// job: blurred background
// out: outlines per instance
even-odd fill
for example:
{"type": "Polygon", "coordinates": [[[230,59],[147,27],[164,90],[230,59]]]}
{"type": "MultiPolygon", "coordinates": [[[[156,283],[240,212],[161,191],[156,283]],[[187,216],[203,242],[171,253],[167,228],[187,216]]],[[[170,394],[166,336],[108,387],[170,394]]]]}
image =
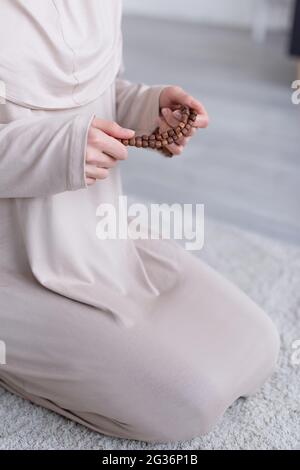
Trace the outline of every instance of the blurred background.
{"type": "MultiPolygon", "coordinates": [[[[124,0],[124,18],[123,22],[125,65],[125,77],[133,81],[151,84],[179,84],[205,104],[210,116],[210,129],[199,131],[181,157],[167,159],[152,152],[132,149],[128,163],[122,167],[125,192],[143,200],[164,203],[204,203],[207,217],[300,245],[300,106],[292,103],[292,82],[300,77],[300,21],[296,22],[296,2],[291,0],[165,0],[124,0]]],[[[298,0],[298,17],[300,12],[298,0]]]]}

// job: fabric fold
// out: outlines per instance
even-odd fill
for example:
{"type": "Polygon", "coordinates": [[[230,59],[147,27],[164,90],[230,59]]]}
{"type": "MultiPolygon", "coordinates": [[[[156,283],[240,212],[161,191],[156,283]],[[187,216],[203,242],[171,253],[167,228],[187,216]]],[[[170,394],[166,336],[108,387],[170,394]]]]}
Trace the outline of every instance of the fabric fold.
{"type": "Polygon", "coordinates": [[[122,4],[121,0],[43,0],[43,6],[38,0],[1,0],[0,43],[6,46],[0,48],[0,79],[4,85],[0,89],[0,98],[34,109],[58,109],[78,107],[86,104],[96,99],[112,84],[120,67],[122,55],[122,43],[121,24],[122,4]]]}
{"type": "Polygon", "coordinates": [[[85,152],[87,139],[87,133],[95,113],[66,115],[36,116],[31,109],[19,107],[13,103],[6,102],[6,105],[1,105],[0,144],[0,198],[36,198],[86,187],[84,169],[85,152]]]}

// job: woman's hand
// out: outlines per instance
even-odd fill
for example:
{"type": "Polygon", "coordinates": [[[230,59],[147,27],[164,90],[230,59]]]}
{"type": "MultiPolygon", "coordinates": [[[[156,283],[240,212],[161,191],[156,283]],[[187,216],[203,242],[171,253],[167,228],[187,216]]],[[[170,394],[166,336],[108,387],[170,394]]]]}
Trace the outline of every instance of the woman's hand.
{"type": "Polygon", "coordinates": [[[87,185],[93,185],[97,180],[101,180],[107,178],[110,169],[116,166],[119,160],[125,160],[128,155],[128,151],[126,147],[116,139],[122,138],[125,139],[131,139],[134,135],[134,131],[120,127],[116,122],[95,118],[92,122],[88,134],[87,147],[85,165],[85,175],[87,185]]]}
{"type": "Polygon", "coordinates": [[[160,131],[162,132],[166,131],[169,127],[176,127],[180,121],[181,115],[180,111],[177,109],[182,105],[186,105],[195,110],[198,114],[197,118],[190,132],[187,136],[183,137],[175,143],[167,146],[168,150],[174,155],[178,155],[181,154],[185,146],[188,142],[191,136],[200,128],[206,128],[209,123],[208,115],[203,105],[198,101],[187,93],[182,88],[175,86],[171,86],[163,89],[160,95],[159,103],[161,111],[161,116],[159,119],[159,123],[160,131]]]}

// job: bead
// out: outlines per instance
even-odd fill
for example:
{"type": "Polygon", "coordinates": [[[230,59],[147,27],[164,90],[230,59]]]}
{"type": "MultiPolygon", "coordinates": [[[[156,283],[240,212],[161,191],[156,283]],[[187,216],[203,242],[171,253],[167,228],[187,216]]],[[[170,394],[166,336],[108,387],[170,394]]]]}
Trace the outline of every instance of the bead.
{"type": "Polygon", "coordinates": [[[192,128],[197,117],[197,112],[185,105],[174,108],[179,110],[182,116],[176,128],[170,128],[161,134],[158,126],[150,136],[145,135],[128,139],[116,139],[126,146],[133,146],[146,148],[157,149],[166,156],[170,157],[174,155],[166,147],[176,142],[184,136],[188,136],[192,128]]]}

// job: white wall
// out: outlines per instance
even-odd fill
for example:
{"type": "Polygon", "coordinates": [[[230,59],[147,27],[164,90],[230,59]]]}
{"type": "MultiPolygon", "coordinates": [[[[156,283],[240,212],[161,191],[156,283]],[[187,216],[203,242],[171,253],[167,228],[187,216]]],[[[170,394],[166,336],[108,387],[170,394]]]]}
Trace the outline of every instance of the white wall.
{"type": "MultiPolygon", "coordinates": [[[[265,0],[123,0],[124,4],[124,12],[144,15],[159,16],[167,18],[182,18],[206,23],[244,28],[252,27],[254,19],[264,3],[265,0]]],[[[272,6],[268,13],[268,26],[272,29],[280,29],[287,27],[289,20],[289,10],[292,0],[267,0],[272,6]]]]}

